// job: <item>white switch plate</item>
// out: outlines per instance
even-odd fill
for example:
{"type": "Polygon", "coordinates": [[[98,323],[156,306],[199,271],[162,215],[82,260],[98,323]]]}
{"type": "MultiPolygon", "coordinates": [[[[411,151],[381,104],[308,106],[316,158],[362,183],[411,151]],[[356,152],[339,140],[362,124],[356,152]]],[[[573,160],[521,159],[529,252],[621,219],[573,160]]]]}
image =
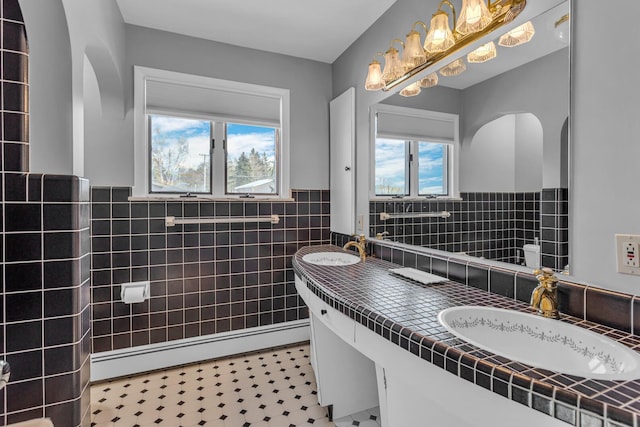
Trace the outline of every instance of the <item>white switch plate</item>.
{"type": "Polygon", "coordinates": [[[624,274],[640,275],[640,235],[635,235],[615,234],[616,246],[617,271],[624,274]]]}

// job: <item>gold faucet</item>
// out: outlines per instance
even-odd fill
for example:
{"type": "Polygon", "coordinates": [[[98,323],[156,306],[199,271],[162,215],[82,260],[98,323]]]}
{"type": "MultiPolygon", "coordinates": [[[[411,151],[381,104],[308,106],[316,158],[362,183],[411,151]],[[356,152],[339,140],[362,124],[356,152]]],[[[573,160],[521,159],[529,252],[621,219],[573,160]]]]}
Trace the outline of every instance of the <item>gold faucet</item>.
{"type": "Polygon", "coordinates": [[[554,275],[553,270],[545,267],[540,270],[535,270],[534,272],[540,284],[533,290],[531,298],[531,307],[537,310],[538,314],[544,317],[557,319],[559,318],[557,288],[558,279],[554,275]]]}
{"type": "Polygon", "coordinates": [[[343,248],[345,250],[353,246],[354,247],[358,250],[360,257],[362,261],[365,261],[366,257],[366,239],[364,234],[360,234],[359,237],[358,241],[350,241],[345,244],[343,248]]]}

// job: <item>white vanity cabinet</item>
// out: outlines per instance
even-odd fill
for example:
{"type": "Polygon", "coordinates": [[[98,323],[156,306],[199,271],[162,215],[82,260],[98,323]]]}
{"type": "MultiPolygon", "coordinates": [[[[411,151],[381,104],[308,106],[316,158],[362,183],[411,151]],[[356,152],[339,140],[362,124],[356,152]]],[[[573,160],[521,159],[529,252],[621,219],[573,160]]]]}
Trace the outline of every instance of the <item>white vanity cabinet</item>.
{"type": "Polygon", "coordinates": [[[310,292],[296,275],[296,288],[309,308],[311,324],[311,363],[315,374],[318,394],[318,399],[321,406],[331,406],[333,419],[366,410],[378,406],[378,392],[376,382],[376,375],[374,363],[353,347],[355,334],[355,321],[330,307],[310,292]]]}
{"type": "Polygon", "coordinates": [[[333,417],[337,418],[374,407],[380,406],[381,422],[383,427],[424,426],[491,427],[562,427],[568,424],[515,402],[458,377],[435,365],[414,355],[329,306],[309,290],[300,278],[296,275],[296,288],[310,310],[311,324],[311,357],[318,387],[319,401],[322,406],[333,405],[333,417]]]}

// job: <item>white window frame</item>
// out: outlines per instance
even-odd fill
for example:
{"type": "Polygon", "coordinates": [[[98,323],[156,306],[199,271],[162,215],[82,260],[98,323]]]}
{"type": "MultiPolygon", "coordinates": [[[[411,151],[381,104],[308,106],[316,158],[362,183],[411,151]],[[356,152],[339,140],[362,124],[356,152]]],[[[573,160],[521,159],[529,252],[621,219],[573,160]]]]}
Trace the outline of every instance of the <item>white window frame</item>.
{"type": "MultiPolygon", "coordinates": [[[[460,197],[459,192],[459,116],[455,114],[445,113],[391,105],[383,104],[378,104],[370,108],[370,157],[369,168],[370,172],[369,183],[369,200],[390,200],[395,198],[390,195],[377,195],[375,187],[375,149],[377,134],[377,113],[386,113],[411,117],[449,122],[453,130],[453,140],[448,140],[426,136],[415,135],[411,138],[398,136],[398,140],[410,141],[410,148],[416,166],[418,161],[416,152],[417,148],[417,141],[448,144],[447,156],[447,176],[448,196],[438,196],[438,198],[452,198],[456,199],[460,197]]],[[[418,167],[411,167],[409,171],[409,182],[410,194],[401,198],[406,199],[425,199],[424,195],[418,196],[418,167]]]]}
{"type": "MultiPolygon", "coordinates": [[[[179,198],[181,194],[157,193],[150,193],[149,137],[148,132],[147,113],[180,116],[180,113],[175,111],[147,110],[146,103],[146,81],[155,81],[200,87],[207,89],[221,90],[259,96],[273,97],[280,100],[280,137],[277,160],[277,165],[279,177],[278,182],[277,194],[269,195],[255,194],[255,199],[286,199],[290,198],[290,95],[288,89],[277,88],[170,71],[138,66],[134,66],[134,185],[132,191],[133,197],[146,198],[179,198]]],[[[204,195],[200,194],[196,197],[218,199],[235,199],[240,198],[241,194],[224,194],[224,183],[216,183],[215,179],[211,195],[204,195]]],[[[184,117],[201,118],[214,121],[245,122],[234,118],[213,115],[183,114],[184,117]]],[[[213,164],[212,169],[219,165],[213,164]]],[[[216,150],[219,154],[223,150],[216,150]]]]}

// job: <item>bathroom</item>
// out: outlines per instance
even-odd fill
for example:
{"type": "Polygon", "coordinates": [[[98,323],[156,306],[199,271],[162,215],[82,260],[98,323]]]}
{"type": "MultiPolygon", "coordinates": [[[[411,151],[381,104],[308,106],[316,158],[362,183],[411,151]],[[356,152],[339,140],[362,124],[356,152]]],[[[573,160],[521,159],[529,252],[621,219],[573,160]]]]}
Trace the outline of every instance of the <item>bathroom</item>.
{"type": "MultiPolygon", "coordinates": [[[[4,424],[48,416],[71,426],[86,422],[90,357],[154,344],[169,347],[175,341],[285,323],[292,329],[264,334],[265,347],[282,345],[304,330],[306,310],[294,287],[290,258],[302,246],[330,243],[333,225],[329,223],[329,102],[351,87],[355,88],[356,157],[354,165],[356,188],[354,217],[362,217],[368,230],[369,214],[369,107],[384,100],[385,93],[364,91],[363,82],[372,54],[380,50],[416,19],[423,19],[438,7],[411,0],[399,0],[336,60],[317,61],[256,50],[125,24],[115,1],[53,1],[20,0],[29,44],[29,121],[8,122],[20,115],[4,114],[3,195],[4,352],[12,367],[11,381],[2,393],[4,424]],[[230,228],[217,269],[228,282],[228,290],[201,289],[200,277],[213,277],[205,257],[195,259],[187,237],[175,248],[177,260],[162,260],[151,278],[150,248],[135,245],[136,237],[157,233],[139,224],[155,227],[158,220],[175,211],[153,211],[150,203],[128,199],[134,195],[134,65],[287,89],[291,100],[289,185],[295,202],[243,202],[243,211],[282,217],[278,227],[230,228]],[[120,283],[150,280],[163,285],[150,289],[155,312],[120,303],[120,283]],[[221,302],[192,309],[194,301],[202,298],[221,302]],[[7,129],[22,129],[21,137],[7,135],[7,129]],[[16,282],[29,283],[22,288],[9,287],[16,282]],[[54,360],[70,361],[49,367],[54,360]],[[51,390],[64,392],[48,398],[51,390]],[[10,217],[25,219],[10,224],[10,217]],[[212,320],[220,309],[220,321],[212,320]]],[[[621,293],[635,295],[638,278],[616,272],[615,233],[638,234],[635,161],[638,107],[633,99],[633,60],[635,2],[626,1],[611,10],[586,1],[574,6],[571,74],[569,243],[571,276],[579,281],[609,291],[610,301],[595,305],[591,320],[622,322],[623,313],[636,310],[635,300],[621,311],[621,293]],[[611,44],[594,31],[603,22],[614,22],[626,36],[611,44]],[[615,67],[620,71],[611,79],[602,79],[615,67]]],[[[23,105],[26,92],[5,83],[5,110],[22,111],[7,106],[7,98],[23,105]]],[[[249,344],[259,338],[239,337],[237,352],[250,351],[249,344]]],[[[5,49],[27,50],[4,26],[6,40],[16,44],[5,49]]],[[[179,203],[182,215],[191,216],[189,202],[179,203]]],[[[226,202],[218,209],[232,211],[239,202],[226,202]]],[[[2,8],[9,14],[13,7],[5,0],[2,8]]],[[[204,204],[204,210],[217,208],[213,202],[204,204]]],[[[165,233],[167,245],[173,233],[167,228],[165,233]]]]}

